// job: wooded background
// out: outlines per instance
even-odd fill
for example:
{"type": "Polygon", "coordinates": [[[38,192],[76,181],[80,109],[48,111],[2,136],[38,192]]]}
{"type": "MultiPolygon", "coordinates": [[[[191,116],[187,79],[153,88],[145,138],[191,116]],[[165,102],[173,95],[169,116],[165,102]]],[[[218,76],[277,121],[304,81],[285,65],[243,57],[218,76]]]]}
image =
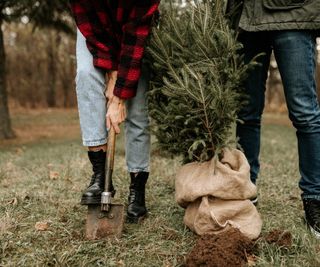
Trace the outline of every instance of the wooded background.
{"type": "Polygon", "coordinates": [[[76,97],[74,91],[75,85],[74,81],[75,77],[76,62],[75,57],[75,38],[64,33],[50,29],[39,29],[33,30],[32,25],[25,24],[4,25],[5,37],[5,44],[7,56],[7,88],[9,96],[9,102],[11,107],[24,107],[28,108],[49,107],[63,107],[67,108],[76,106],[76,97]]]}
{"type": "MultiPolygon", "coordinates": [[[[3,0],[0,4],[0,48],[3,33],[4,50],[0,49],[0,139],[14,137],[10,124],[7,120],[5,106],[9,106],[9,110],[17,108],[45,108],[49,107],[76,108],[75,79],[76,64],[75,47],[75,26],[68,10],[68,1],[61,0],[45,3],[33,0],[16,1],[12,0],[3,0]]],[[[281,80],[275,61],[272,59],[266,95],[266,111],[286,112],[286,108],[281,80]]],[[[320,68],[318,67],[318,90],[320,90],[320,68]]],[[[318,66],[320,65],[320,53],[318,53],[318,66]]],[[[320,40],[317,49],[320,51],[320,40]]]]}
{"type": "MultiPolygon", "coordinates": [[[[59,31],[46,29],[39,29],[33,30],[33,25],[20,23],[20,24],[4,24],[5,45],[7,56],[7,73],[9,101],[10,107],[25,107],[29,108],[48,107],[66,107],[64,108],[76,107],[75,82],[76,61],[75,48],[75,36],[71,36],[59,31]]],[[[270,78],[267,84],[268,89],[266,93],[266,109],[274,111],[286,111],[285,102],[281,80],[275,60],[272,58],[270,68],[270,78]]],[[[320,86],[320,75],[318,75],[318,83],[320,86]]],[[[320,62],[320,56],[318,56],[318,65],[320,62]]],[[[319,67],[317,72],[320,73],[319,67]]]]}

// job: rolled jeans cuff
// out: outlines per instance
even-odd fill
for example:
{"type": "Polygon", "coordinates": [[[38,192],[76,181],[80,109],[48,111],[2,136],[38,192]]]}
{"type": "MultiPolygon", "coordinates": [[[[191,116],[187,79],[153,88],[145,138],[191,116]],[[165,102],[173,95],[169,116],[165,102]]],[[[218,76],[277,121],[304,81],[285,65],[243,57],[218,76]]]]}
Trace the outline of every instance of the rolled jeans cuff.
{"type": "Polygon", "coordinates": [[[97,146],[101,146],[107,144],[107,138],[101,138],[103,139],[93,140],[83,140],[83,145],[89,147],[97,146]]]}
{"type": "Polygon", "coordinates": [[[149,172],[149,167],[145,167],[147,168],[128,168],[128,172],[131,173],[147,172],[149,172]]]}
{"type": "Polygon", "coordinates": [[[302,193],[301,196],[302,199],[311,199],[320,200],[320,195],[306,194],[302,193]]]}

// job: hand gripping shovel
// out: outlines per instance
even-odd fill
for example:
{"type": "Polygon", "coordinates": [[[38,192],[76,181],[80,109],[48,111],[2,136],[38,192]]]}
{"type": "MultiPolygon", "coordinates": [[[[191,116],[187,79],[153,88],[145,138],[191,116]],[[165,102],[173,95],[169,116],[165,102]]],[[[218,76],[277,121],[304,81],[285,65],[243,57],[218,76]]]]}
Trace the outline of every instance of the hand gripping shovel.
{"type": "Polygon", "coordinates": [[[112,126],[108,135],[107,161],[107,165],[105,183],[105,190],[102,194],[101,199],[101,205],[88,205],[88,210],[86,224],[86,235],[87,239],[100,239],[112,237],[120,237],[122,233],[124,222],[124,205],[120,204],[112,204],[112,198],[111,185],[113,168],[114,164],[115,143],[116,139],[116,135],[112,126]]]}

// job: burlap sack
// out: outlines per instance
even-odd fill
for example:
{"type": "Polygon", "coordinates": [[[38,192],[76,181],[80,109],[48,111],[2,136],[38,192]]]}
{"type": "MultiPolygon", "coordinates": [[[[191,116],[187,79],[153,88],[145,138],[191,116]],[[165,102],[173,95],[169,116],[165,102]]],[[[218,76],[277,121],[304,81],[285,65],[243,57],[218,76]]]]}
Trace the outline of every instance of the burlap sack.
{"type": "Polygon", "coordinates": [[[175,186],[176,200],[181,207],[186,208],[184,223],[192,230],[201,235],[205,233],[216,233],[225,230],[229,227],[236,227],[245,235],[253,239],[258,237],[261,231],[262,221],[254,205],[248,199],[252,198],[256,196],[256,187],[250,180],[250,167],[243,153],[238,150],[225,150],[223,157],[220,161],[216,161],[212,160],[207,162],[201,163],[196,162],[187,164],[182,167],[177,174],[175,182],[175,186]]]}

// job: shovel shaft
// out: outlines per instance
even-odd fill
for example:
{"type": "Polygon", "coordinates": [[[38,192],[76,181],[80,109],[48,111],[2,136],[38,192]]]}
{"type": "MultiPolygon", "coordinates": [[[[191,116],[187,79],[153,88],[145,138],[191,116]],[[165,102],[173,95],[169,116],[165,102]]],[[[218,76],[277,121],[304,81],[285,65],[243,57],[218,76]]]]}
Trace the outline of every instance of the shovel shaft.
{"type": "Polygon", "coordinates": [[[111,125],[111,127],[108,134],[107,153],[107,158],[106,165],[107,163],[105,186],[105,192],[111,192],[112,176],[114,164],[115,145],[116,141],[116,136],[114,128],[111,125]]]}

